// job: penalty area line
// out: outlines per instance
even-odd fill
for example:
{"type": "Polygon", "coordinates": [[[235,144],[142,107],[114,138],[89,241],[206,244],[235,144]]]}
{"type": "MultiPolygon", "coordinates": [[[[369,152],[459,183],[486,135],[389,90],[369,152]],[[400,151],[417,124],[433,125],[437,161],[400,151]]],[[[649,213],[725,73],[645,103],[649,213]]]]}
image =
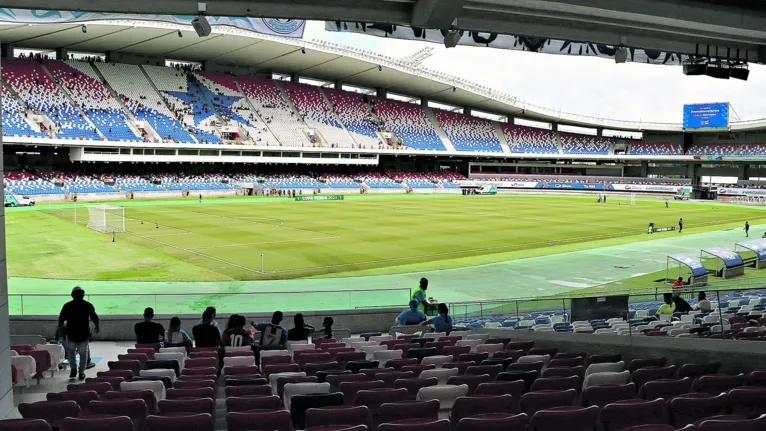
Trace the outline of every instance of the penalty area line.
{"type": "Polygon", "coordinates": [[[326,236],[324,237],[310,238],[304,239],[284,240],[270,241],[256,242],[237,244],[231,244],[211,246],[196,247],[189,250],[196,250],[211,249],[222,248],[241,247],[257,245],[280,244],[284,243],[305,242],[311,242],[318,241],[335,239],[339,239],[341,237],[332,237],[326,236]]]}

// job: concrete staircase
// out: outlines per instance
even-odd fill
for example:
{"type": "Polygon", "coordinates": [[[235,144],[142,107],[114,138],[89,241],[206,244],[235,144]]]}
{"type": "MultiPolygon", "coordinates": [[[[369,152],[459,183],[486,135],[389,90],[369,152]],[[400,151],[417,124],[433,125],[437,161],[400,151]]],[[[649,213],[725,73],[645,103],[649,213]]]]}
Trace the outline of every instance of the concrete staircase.
{"type": "Polygon", "coordinates": [[[451,142],[446,133],[441,126],[433,111],[432,111],[430,107],[425,106],[421,108],[423,109],[430,120],[438,136],[439,136],[447,151],[455,152],[456,150],[454,146],[451,142]]]}

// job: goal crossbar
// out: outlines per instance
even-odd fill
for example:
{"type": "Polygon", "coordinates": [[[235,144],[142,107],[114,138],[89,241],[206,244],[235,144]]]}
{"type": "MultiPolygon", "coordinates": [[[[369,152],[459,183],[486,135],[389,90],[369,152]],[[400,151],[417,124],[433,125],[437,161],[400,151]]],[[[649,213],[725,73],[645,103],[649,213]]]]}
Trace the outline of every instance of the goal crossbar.
{"type": "Polygon", "coordinates": [[[124,207],[115,205],[101,204],[102,205],[87,206],[89,215],[87,227],[101,233],[125,232],[125,224],[124,207]]]}

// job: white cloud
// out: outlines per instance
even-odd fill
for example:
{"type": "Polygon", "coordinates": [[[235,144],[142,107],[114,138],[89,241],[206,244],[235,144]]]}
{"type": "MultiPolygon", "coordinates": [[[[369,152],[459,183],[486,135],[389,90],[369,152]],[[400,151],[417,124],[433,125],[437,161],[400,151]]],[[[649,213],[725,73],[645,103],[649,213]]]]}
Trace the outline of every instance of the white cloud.
{"type": "Polygon", "coordinates": [[[434,55],[425,62],[425,66],[468,79],[502,90],[531,104],[561,111],[596,117],[635,121],[680,123],[682,119],[682,105],[686,103],[717,102],[730,102],[741,120],[749,120],[766,117],[766,100],[756,95],[766,93],[766,68],[759,65],[750,65],[751,74],[748,81],[715,79],[704,76],[684,76],[680,66],[649,65],[633,63],[617,64],[610,60],[598,58],[543,54],[489,48],[461,47],[447,49],[440,45],[346,33],[325,32],[323,22],[309,22],[306,31],[306,39],[320,39],[353,46],[391,56],[406,56],[426,46],[435,47],[434,55]]]}

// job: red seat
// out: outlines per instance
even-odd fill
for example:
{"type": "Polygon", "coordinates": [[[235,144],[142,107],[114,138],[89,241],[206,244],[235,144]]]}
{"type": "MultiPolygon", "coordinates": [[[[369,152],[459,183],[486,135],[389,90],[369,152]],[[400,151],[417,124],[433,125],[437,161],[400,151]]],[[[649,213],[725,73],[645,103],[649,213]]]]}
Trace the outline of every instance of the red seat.
{"type": "Polygon", "coordinates": [[[147,431],[183,431],[187,430],[200,431],[214,431],[215,427],[215,422],[212,414],[203,413],[198,414],[182,414],[167,416],[148,416],[146,424],[147,431]]]}

